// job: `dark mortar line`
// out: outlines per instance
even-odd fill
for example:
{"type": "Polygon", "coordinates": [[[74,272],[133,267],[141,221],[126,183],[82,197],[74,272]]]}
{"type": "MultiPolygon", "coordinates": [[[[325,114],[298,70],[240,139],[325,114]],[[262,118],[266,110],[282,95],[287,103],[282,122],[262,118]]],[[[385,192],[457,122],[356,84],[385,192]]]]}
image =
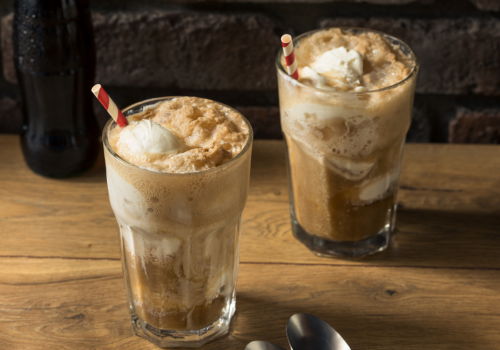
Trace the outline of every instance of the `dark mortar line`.
{"type": "Polygon", "coordinates": [[[276,262],[240,262],[240,264],[255,265],[278,265],[301,266],[309,266],[313,267],[315,266],[338,267],[345,267],[380,268],[405,268],[438,269],[466,270],[479,270],[500,271],[500,268],[490,267],[465,267],[427,266],[401,265],[361,265],[339,264],[335,264],[307,263],[298,263],[276,262]]]}
{"type": "Polygon", "coordinates": [[[147,0],[138,5],[131,1],[122,1],[119,6],[109,0],[107,4],[97,3],[91,3],[91,10],[107,12],[116,11],[117,7],[120,11],[131,12],[149,10],[206,12],[227,13],[269,12],[278,14],[285,12],[291,8],[295,9],[299,8],[303,10],[316,10],[314,14],[319,14],[329,10],[337,16],[365,16],[369,14],[379,16],[402,16],[414,17],[418,16],[433,17],[439,16],[448,17],[459,17],[467,16],[484,17],[495,15],[496,12],[478,10],[469,0],[447,0],[427,4],[423,1],[417,1],[406,4],[391,4],[353,3],[349,1],[342,1],[311,3],[306,1],[302,2],[283,3],[277,2],[241,2],[221,1],[205,2],[199,1],[182,2],[163,2],[147,0]]]}
{"type": "MultiPolygon", "coordinates": [[[[122,104],[133,103],[133,97],[138,94],[142,97],[161,95],[180,95],[201,97],[218,100],[240,107],[279,107],[278,94],[277,89],[271,90],[213,90],[183,89],[172,87],[148,87],[148,88],[129,86],[125,87],[121,86],[110,86],[109,88],[114,94],[119,96],[122,104]]],[[[422,106],[429,104],[434,104],[435,99],[445,100],[446,104],[454,108],[459,105],[466,108],[473,109],[495,109],[500,108],[498,96],[493,96],[468,93],[450,95],[442,94],[418,93],[414,96],[420,100],[422,106]]],[[[0,97],[9,97],[15,100],[19,100],[19,94],[17,84],[7,88],[0,85],[0,97]]]]}

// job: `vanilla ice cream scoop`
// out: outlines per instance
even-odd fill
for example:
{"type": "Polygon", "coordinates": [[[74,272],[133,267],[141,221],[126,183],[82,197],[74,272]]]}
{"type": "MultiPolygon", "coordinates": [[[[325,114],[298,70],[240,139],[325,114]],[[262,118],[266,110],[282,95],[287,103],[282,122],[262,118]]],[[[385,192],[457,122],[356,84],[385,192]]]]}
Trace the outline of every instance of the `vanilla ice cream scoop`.
{"type": "Polygon", "coordinates": [[[163,126],[146,119],[144,119],[137,122],[133,121],[120,133],[120,137],[117,146],[120,148],[124,146],[132,153],[139,155],[143,154],[152,155],[157,155],[178,153],[184,149],[182,145],[173,133],[163,126]]]}
{"type": "Polygon", "coordinates": [[[317,72],[325,76],[331,76],[334,78],[339,76],[345,80],[349,84],[355,83],[362,75],[363,71],[363,56],[354,50],[348,50],[342,46],[323,53],[313,64],[311,68],[317,72]]]}

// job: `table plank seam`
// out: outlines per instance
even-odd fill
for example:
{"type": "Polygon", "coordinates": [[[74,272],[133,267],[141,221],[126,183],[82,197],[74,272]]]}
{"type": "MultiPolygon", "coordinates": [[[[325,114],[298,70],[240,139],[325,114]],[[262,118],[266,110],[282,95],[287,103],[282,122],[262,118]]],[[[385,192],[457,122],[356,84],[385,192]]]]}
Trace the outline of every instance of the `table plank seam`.
{"type": "Polygon", "coordinates": [[[52,256],[40,256],[20,255],[0,255],[0,258],[18,258],[39,259],[58,259],[79,260],[100,260],[115,261],[119,261],[122,259],[118,258],[111,258],[89,257],[74,257],[52,256]]]}
{"type": "MultiPolygon", "coordinates": [[[[277,262],[262,262],[240,261],[239,264],[254,265],[273,265],[296,266],[320,266],[362,268],[398,268],[443,269],[468,270],[500,271],[500,268],[492,267],[478,267],[456,266],[429,266],[407,265],[401,265],[397,266],[393,265],[385,265],[381,264],[373,265],[365,264],[361,265],[343,264],[310,263],[299,263],[277,262]]],[[[0,258],[16,258],[39,259],[53,259],[76,260],[112,261],[120,261],[120,258],[109,258],[87,257],[72,257],[50,256],[32,256],[10,255],[0,255],[0,258]]]]}
{"type": "Polygon", "coordinates": [[[119,276],[97,276],[87,277],[81,278],[69,279],[54,281],[43,282],[21,283],[16,283],[0,282],[0,285],[24,286],[33,285],[42,285],[53,284],[71,282],[89,280],[107,280],[122,279],[123,275],[120,274],[119,276]]]}
{"type": "Polygon", "coordinates": [[[471,267],[463,266],[465,267],[455,266],[428,266],[406,265],[370,265],[366,264],[362,265],[340,264],[333,264],[311,263],[298,263],[276,262],[250,262],[240,262],[240,264],[255,265],[276,265],[299,266],[315,266],[346,267],[350,267],[357,268],[355,267],[370,268],[400,268],[433,269],[444,269],[467,270],[479,270],[500,271],[500,268],[492,267],[471,267]]]}
{"type": "Polygon", "coordinates": [[[465,190],[459,189],[453,189],[433,188],[415,187],[404,185],[400,185],[399,188],[400,190],[415,191],[422,191],[441,192],[452,192],[450,193],[458,192],[462,192],[465,190]]]}

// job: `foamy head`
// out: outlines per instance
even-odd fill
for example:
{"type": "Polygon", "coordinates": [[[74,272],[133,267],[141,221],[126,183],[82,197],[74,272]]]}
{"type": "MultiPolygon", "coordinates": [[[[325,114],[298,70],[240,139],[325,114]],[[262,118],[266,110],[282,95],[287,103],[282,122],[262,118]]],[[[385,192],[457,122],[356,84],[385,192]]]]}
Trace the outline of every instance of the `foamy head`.
{"type": "MultiPolygon", "coordinates": [[[[407,78],[415,66],[415,59],[407,46],[402,46],[392,38],[376,32],[359,30],[342,30],[337,27],[332,29],[317,31],[298,38],[296,42],[295,54],[299,73],[299,79],[303,84],[334,91],[353,91],[357,92],[377,90],[391,86],[407,78]]],[[[280,61],[284,65],[284,56],[280,61]]]]}
{"type": "Polygon", "coordinates": [[[183,173],[201,171],[219,166],[234,158],[244,148],[249,138],[249,124],[240,113],[229,107],[210,100],[193,97],[177,97],[143,107],[138,113],[129,116],[129,125],[122,128],[112,128],[109,133],[109,142],[114,151],[121,157],[132,164],[151,170],[174,173],[183,173]]]}

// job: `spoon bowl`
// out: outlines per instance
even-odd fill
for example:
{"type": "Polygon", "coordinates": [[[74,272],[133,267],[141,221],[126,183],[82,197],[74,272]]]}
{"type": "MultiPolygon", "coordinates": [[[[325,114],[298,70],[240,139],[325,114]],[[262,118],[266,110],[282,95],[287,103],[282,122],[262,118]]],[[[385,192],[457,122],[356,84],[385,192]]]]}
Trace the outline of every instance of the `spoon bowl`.
{"type": "Polygon", "coordinates": [[[253,341],[246,346],[245,350],[286,350],[281,347],[271,343],[264,341],[253,341]]]}
{"type": "Polygon", "coordinates": [[[330,325],[319,318],[309,314],[302,313],[293,315],[289,320],[286,329],[289,344],[292,350],[352,350],[338,332],[333,329],[330,325]]]}

